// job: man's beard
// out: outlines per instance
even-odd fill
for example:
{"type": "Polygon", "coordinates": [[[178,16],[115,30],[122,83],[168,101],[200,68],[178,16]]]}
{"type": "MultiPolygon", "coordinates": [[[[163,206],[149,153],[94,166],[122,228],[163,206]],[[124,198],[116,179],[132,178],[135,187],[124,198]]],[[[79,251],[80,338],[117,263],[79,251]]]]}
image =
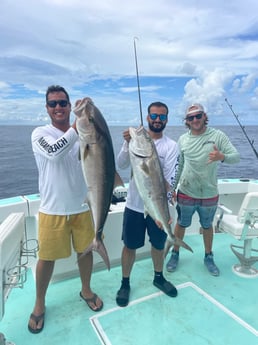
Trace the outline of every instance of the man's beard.
{"type": "Polygon", "coordinates": [[[152,132],[159,133],[163,131],[166,126],[166,123],[162,123],[160,127],[155,127],[150,123],[148,123],[149,128],[152,132]]]}

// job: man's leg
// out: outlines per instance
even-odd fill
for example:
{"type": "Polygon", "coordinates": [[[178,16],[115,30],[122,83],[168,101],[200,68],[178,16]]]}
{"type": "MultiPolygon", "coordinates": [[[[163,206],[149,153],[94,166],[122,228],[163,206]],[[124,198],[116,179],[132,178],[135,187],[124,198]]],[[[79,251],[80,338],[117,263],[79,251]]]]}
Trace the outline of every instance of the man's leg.
{"type": "Polygon", "coordinates": [[[37,317],[43,315],[45,311],[45,298],[48,286],[53,272],[55,261],[38,260],[36,268],[36,300],[34,308],[30,318],[28,326],[31,331],[37,333],[37,330],[42,330],[44,323],[44,316],[37,322],[37,317]]]}
{"type": "Polygon", "coordinates": [[[91,309],[95,311],[99,311],[102,308],[103,304],[102,300],[95,294],[92,291],[90,285],[93,266],[93,256],[92,252],[90,252],[85,255],[78,254],[78,264],[80,275],[82,286],[81,293],[80,291],[80,296],[84,299],[91,309]]]}
{"type": "Polygon", "coordinates": [[[203,229],[203,239],[205,251],[205,254],[209,254],[212,250],[213,236],[213,227],[208,228],[210,229],[203,229]]]}
{"type": "Polygon", "coordinates": [[[129,302],[130,288],[130,276],[135,260],[136,254],[136,250],[134,249],[130,249],[125,246],[124,245],[122,252],[121,262],[122,264],[122,279],[121,286],[117,293],[116,300],[117,304],[122,307],[123,307],[127,306],[129,302]]]}
{"type": "Polygon", "coordinates": [[[204,263],[211,275],[215,276],[219,276],[220,272],[218,268],[214,262],[214,258],[212,250],[213,236],[213,228],[211,225],[211,227],[207,229],[203,229],[203,239],[205,251],[204,263]]]}
{"type": "Polygon", "coordinates": [[[154,278],[153,282],[154,286],[155,286],[161,290],[166,294],[171,297],[176,297],[177,295],[177,290],[175,286],[165,279],[163,275],[164,255],[164,250],[159,250],[155,248],[152,245],[151,253],[153,262],[154,270],[154,278]]]}

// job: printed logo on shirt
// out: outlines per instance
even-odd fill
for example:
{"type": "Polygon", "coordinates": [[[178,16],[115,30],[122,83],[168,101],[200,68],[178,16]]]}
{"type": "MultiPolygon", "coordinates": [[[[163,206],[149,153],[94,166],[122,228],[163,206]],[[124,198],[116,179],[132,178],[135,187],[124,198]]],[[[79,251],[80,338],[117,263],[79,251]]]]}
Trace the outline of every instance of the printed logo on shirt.
{"type": "Polygon", "coordinates": [[[215,141],[209,140],[207,141],[206,141],[201,145],[203,146],[207,144],[215,144],[215,141]]]}
{"type": "Polygon", "coordinates": [[[49,153],[53,153],[58,151],[60,149],[64,147],[68,142],[64,137],[58,140],[55,144],[51,145],[48,143],[46,141],[43,137],[41,137],[38,142],[43,149],[49,153]]]}
{"type": "Polygon", "coordinates": [[[179,154],[177,157],[176,165],[175,163],[174,173],[172,177],[171,175],[171,184],[170,182],[172,190],[175,188],[175,184],[177,179],[176,179],[179,168],[179,164],[180,156],[179,154]]]}

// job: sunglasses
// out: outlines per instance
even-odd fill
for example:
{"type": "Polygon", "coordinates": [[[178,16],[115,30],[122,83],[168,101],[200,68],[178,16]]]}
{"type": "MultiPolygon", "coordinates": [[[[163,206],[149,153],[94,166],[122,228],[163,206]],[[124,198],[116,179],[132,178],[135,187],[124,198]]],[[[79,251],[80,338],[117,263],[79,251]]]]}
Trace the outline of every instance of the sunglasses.
{"type": "Polygon", "coordinates": [[[195,119],[193,118],[200,119],[201,119],[203,115],[203,113],[199,113],[199,114],[188,116],[184,119],[187,121],[191,122],[195,119]]]}
{"type": "Polygon", "coordinates": [[[62,107],[66,107],[68,105],[68,101],[66,100],[49,100],[51,101],[47,101],[47,105],[51,108],[55,108],[57,105],[57,104],[61,106],[62,107]]]}
{"type": "Polygon", "coordinates": [[[160,121],[166,121],[167,119],[167,114],[158,114],[152,113],[154,114],[149,114],[149,118],[150,116],[151,120],[156,120],[159,116],[160,121]]]}

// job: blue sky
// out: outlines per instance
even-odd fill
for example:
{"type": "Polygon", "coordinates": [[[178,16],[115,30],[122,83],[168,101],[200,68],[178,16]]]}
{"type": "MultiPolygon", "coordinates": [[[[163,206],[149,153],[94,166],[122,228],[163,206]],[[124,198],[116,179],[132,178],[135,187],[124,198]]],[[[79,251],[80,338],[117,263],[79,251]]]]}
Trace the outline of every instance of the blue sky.
{"type": "Polygon", "coordinates": [[[126,3],[119,0],[96,0],[92,1],[78,0],[25,0],[21,2],[10,0],[1,0],[0,5],[0,124],[8,123],[43,123],[48,120],[45,108],[45,91],[50,84],[59,84],[68,89],[73,105],[78,98],[90,96],[101,111],[110,125],[139,125],[140,119],[134,51],[134,37],[138,38],[136,42],[140,85],[143,113],[145,117],[147,106],[153,101],[161,101],[166,103],[170,110],[169,125],[181,125],[186,106],[194,102],[200,102],[205,106],[211,125],[238,124],[225,101],[226,97],[243,125],[258,125],[258,70],[257,66],[258,46],[258,2],[254,0],[216,0],[183,0],[179,1],[169,0],[132,0],[126,3]]]}

